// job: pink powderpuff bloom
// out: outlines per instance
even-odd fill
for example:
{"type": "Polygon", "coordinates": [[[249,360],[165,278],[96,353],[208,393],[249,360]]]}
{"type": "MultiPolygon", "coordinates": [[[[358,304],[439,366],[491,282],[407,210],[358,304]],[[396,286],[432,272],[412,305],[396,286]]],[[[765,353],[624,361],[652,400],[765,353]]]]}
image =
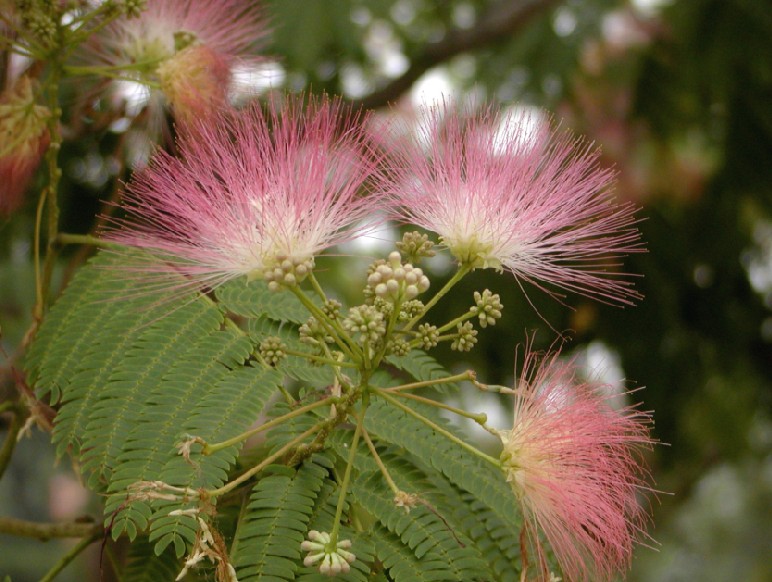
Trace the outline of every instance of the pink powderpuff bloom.
{"type": "Polygon", "coordinates": [[[514,492],[522,505],[524,518],[523,554],[525,566],[529,557],[527,541],[535,555],[540,579],[548,580],[550,576],[546,558],[539,539],[542,532],[552,548],[565,576],[572,582],[581,581],[605,582],[630,567],[634,542],[644,533],[648,516],[635,497],[639,491],[648,489],[644,483],[648,475],[640,454],[654,442],[649,435],[651,416],[633,406],[616,410],[612,407],[608,387],[596,382],[583,382],[576,379],[574,363],[560,358],[558,353],[545,356],[542,361],[531,351],[526,355],[525,370],[515,391],[513,429],[499,432],[503,447],[500,460],[514,492]]]}
{"type": "MultiPolygon", "coordinates": [[[[88,40],[80,56],[85,62],[96,67],[105,66],[110,67],[110,74],[115,76],[115,69],[122,69],[123,76],[153,87],[160,86],[162,94],[172,106],[177,117],[188,122],[206,112],[218,109],[227,104],[228,90],[233,67],[240,62],[257,61],[252,51],[264,40],[267,31],[261,3],[250,0],[148,0],[145,8],[138,17],[118,19],[88,40]]],[[[157,122],[162,112],[158,91],[153,91],[150,96],[151,114],[157,122]]]]}
{"type": "Polygon", "coordinates": [[[552,131],[539,115],[525,115],[519,122],[492,107],[470,114],[446,104],[426,110],[419,131],[405,132],[395,125],[392,168],[379,190],[397,207],[393,217],[437,233],[461,265],[473,268],[492,268],[511,271],[516,277],[547,291],[543,283],[605,301],[627,304],[639,296],[628,282],[608,271],[623,254],[641,251],[632,204],[615,205],[608,191],[614,172],[598,167],[598,152],[564,131],[552,131]]]}
{"type": "Polygon", "coordinates": [[[115,221],[104,237],[108,240],[148,251],[141,260],[135,253],[126,253],[131,273],[141,273],[152,287],[184,289],[213,287],[242,276],[269,280],[273,287],[301,282],[313,266],[314,256],[332,246],[351,239],[377,226],[372,220],[375,198],[358,195],[361,187],[380,162],[362,125],[365,116],[343,114],[340,101],[323,98],[304,104],[297,98],[280,107],[272,103],[265,114],[257,103],[241,112],[222,113],[218,119],[209,119],[179,137],[179,158],[160,152],[127,185],[123,203],[128,217],[115,221]]]}
{"type": "Polygon", "coordinates": [[[36,96],[38,91],[37,84],[25,75],[17,80],[12,87],[0,94],[0,216],[12,214],[23,202],[23,197],[50,143],[48,124],[50,113],[47,107],[37,105],[36,96]]]}

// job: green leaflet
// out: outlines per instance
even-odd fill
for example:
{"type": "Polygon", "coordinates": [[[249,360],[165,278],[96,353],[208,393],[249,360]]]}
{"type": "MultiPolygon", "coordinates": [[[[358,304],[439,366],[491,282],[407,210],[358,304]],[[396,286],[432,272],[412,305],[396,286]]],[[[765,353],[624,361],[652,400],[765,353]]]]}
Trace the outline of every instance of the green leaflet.
{"type": "Polygon", "coordinates": [[[419,505],[411,509],[409,513],[394,504],[393,495],[379,474],[375,473],[368,478],[359,479],[354,483],[352,491],[356,500],[382,523],[389,531],[400,537],[402,543],[406,544],[420,561],[422,570],[426,573],[431,571],[437,580],[472,580],[487,569],[485,564],[469,539],[460,532],[455,532],[426,506],[419,505]]]}
{"type": "MultiPolygon", "coordinates": [[[[225,284],[219,287],[216,292],[217,300],[228,310],[245,318],[260,318],[264,316],[275,320],[292,322],[298,324],[304,323],[309,317],[308,312],[296,297],[288,292],[275,292],[269,291],[265,282],[258,280],[246,283],[242,278],[225,284]]],[[[321,307],[321,301],[314,301],[321,307]]]]}
{"type": "Polygon", "coordinates": [[[305,538],[315,501],[328,471],[325,467],[312,461],[306,461],[296,472],[281,466],[276,474],[265,476],[254,486],[245,512],[238,526],[232,550],[232,557],[240,582],[276,580],[294,580],[296,572],[301,562],[301,544],[305,538]]]}
{"type": "Polygon", "coordinates": [[[153,550],[153,544],[144,537],[136,540],[131,544],[126,568],[121,578],[122,582],[149,582],[172,581],[177,577],[182,567],[181,562],[172,551],[167,551],[157,557],[153,550]]]}

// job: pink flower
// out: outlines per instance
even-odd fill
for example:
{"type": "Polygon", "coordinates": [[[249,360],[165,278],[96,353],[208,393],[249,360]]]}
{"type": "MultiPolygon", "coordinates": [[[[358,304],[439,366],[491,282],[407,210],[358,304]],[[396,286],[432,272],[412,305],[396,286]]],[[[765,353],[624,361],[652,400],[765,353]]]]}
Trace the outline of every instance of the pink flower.
{"type": "Polygon", "coordinates": [[[394,217],[436,233],[460,263],[473,268],[492,268],[511,271],[516,277],[544,289],[543,282],[607,302],[629,303],[638,296],[629,283],[606,269],[615,265],[621,255],[641,251],[632,205],[615,205],[608,191],[614,172],[598,167],[598,152],[565,132],[551,131],[538,115],[524,116],[520,123],[492,108],[468,115],[447,104],[429,110],[423,118],[422,130],[396,139],[393,167],[389,179],[380,186],[382,191],[397,207],[394,217]]]}
{"type": "Polygon", "coordinates": [[[649,435],[650,415],[632,406],[617,411],[609,404],[612,398],[601,384],[577,381],[573,362],[560,359],[557,353],[545,357],[540,364],[534,353],[526,355],[525,371],[515,392],[513,429],[499,433],[504,446],[500,459],[513,490],[522,504],[525,536],[535,553],[539,576],[549,579],[549,572],[539,538],[542,531],[551,546],[565,576],[571,581],[607,581],[629,568],[634,541],[643,533],[648,516],[636,499],[636,493],[647,488],[644,480],[648,473],[641,463],[641,450],[650,446],[653,442],[649,435]]]}
{"type": "Polygon", "coordinates": [[[272,104],[266,114],[257,104],[241,112],[224,114],[179,137],[179,159],[160,151],[128,185],[123,199],[128,216],[106,233],[105,239],[149,251],[147,260],[129,259],[131,265],[162,287],[212,287],[241,276],[291,284],[301,282],[313,265],[313,258],[323,250],[361,234],[366,228],[362,220],[371,216],[374,198],[358,196],[358,192],[378,162],[358,116],[344,116],[339,101],[312,100],[304,107],[298,98],[281,109],[272,104]],[[183,274],[188,281],[181,284],[177,275],[183,274]]]}
{"type": "Polygon", "coordinates": [[[25,76],[17,80],[15,84],[0,95],[0,215],[11,215],[23,202],[23,197],[50,142],[48,126],[49,112],[48,108],[36,104],[36,83],[25,76]]]}
{"type": "MultiPolygon", "coordinates": [[[[148,0],[145,10],[137,18],[122,18],[115,21],[89,40],[81,57],[91,65],[123,69],[124,76],[150,86],[160,86],[164,96],[171,103],[176,115],[186,121],[200,115],[204,107],[214,111],[226,104],[232,68],[240,61],[254,61],[253,50],[266,37],[266,27],[261,4],[250,0],[224,0],[216,2],[205,0],[148,0]]],[[[151,105],[159,105],[158,96],[151,95],[151,105]]],[[[152,115],[159,118],[160,110],[157,106],[152,115]]]]}

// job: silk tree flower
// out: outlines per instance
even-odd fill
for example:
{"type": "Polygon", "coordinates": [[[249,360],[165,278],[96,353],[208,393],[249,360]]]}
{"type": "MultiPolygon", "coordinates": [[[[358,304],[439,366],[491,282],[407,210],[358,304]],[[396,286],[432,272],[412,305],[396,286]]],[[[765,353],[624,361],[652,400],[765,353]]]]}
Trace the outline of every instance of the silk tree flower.
{"type": "MultiPolygon", "coordinates": [[[[202,115],[226,106],[232,68],[239,62],[257,61],[253,52],[267,34],[261,3],[250,0],[224,0],[216,2],[205,0],[148,0],[144,11],[136,18],[122,18],[113,22],[87,42],[81,56],[89,65],[110,67],[111,73],[121,75],[153,88],[160,88],[162,94],[171,105],[178,121],[190,122],[202,115]]],[[[159,119],[162,111],[158,91],[151,91],[151,116],[159,119]]]]}
{"type": "Polygon", "coordinates": [[[608,302],[627,304],[638,297],[629,280],[607,269],[617,266],[620,256],[641,250],[632,204],[615,204],[609,192],[614,172],[598,167],[598,151],[564,131],[551,130],[538,115],[525,115],[518,123],[492,106],[477,113],[466,113],[446,103],[426,111],[416,133],[394,129],[392,168],[387,180],[380,185],[380,190],[397,208],[392,217],[437,233],[459,263],[475,268],[493,268],[512,272],[516,278],[548,291],[552,286],[608,302]]]}
{"type": "Polygon", "coordinates": [[[541,534],[546,537],[567,579],[571,581],[607,581],[629,568],[634,543],[643,535],[648,516],[636,499],[637,493],[646,489],[645,480],[649,474],[642,464],[641,453],[653,443],[649,435],[651,416],[633,406],[614,410],[606,385],[577,380],[573,362],[561,359],[557,353],[545,357],[540,363],[532,352],[526,355],[525,371],[515,391],[513,429],[499,432],[504,447],[500,459],[508,480],[523,509],[525,534],[536,556],[539,577],[549,579],[549,568],[539,539],[541,534]]]}
{"type": "Polygon", "coordinates": [[[136,259],[136,253],[127,253],[130,272],[141,274],[158,288],[211,288],[238,277],[267,279],[273,287],[301,282],[313,266],[314,257],[327,248],[353,238],[377,226],[370,220],[376,199],[359,195],[359,191],[380,162],[362,125],[365,116],[343,114],[340,101],[323,98],[303,104],[300,99],[291,100],[282,107],[272,104],[264,114],[258,103],[240,112],[222,113],[217,119],[210,118],[179,137],[179,158],[160,152],[127,184],[124,201],[127,218],[115,221],[105,234],[107,240],[146,250],[146,259],[136,259]]]}
{"type": "Polygon", "coordinates": [[[47,124],[50,116],[48,108],[37,104],[36,97],[37,88],[35,82],[23,75],[15,84],[0,95],[0,215],[9,215],[22,204],[24,195],[50,142],[50,136],[47,124]]]}

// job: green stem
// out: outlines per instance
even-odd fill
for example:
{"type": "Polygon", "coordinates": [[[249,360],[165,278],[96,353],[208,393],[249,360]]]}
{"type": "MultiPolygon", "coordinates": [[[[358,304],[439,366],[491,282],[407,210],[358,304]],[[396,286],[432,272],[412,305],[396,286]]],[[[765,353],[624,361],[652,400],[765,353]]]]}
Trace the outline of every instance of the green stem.
{"type": "Polygon", "coordinates": [[[89,235],[64,233],[58,233],[55,239],[55,242],[62,245],[67,244],[82,244],[103,247],[126,248],[126,246],[89,235]]]}
{"type": "MultiPolygon", "coordinates": [[[[62,172],[58,165],[59,152],[62,144],[61,121],[62,111],[59,105],[58,96],[63,64],[58,50],[50,60],[51,72],[46,85],[50,115],[48,122],[48,129],[50,137],[50,144],[46,154],[48,166],[49,182],[38,208],[38,213],[36,225],[36,250],[40,252],[40,244],[39,239],[42,234],[40,224],[42,217],[42,206],[47,204],[47,247],[41,278],[39,264],[36,269],[37,285],[37,300],[34,310],[35,320],[40,320],[44,314],[46,298],[53,274],[55,259],[58,254],[55,243],[58,230],[59,214],[58,199],[58,187],[62,172]]],[[[62,38],[62,31],[61,26],[57,32],[60,39],[62,38]]]]}
{"type": "Polygon", "coordinates": [[[92,535],[99,536],[103,534],[103,527],[99,523],[64,522],[42,523],[7,517],[0,517],[0,533],[23,537],[35,538],[41,541],[47,541],[54,538],[79,538],[92,535]]]}
{"type": "Polygon", "coordinates": [[[93,534],[82,539],[68,552],[64,555],[44,577],[40,579],[40,582],[50,582],[68,565],[83,551],[92,543],[97,540],[99,536],[97,534],[93,534]]]}
{"type": "Polygon", "coordinates": [[[2,477],[10,462],[18,437],[18,435],[24,424],[26,417],[26,411],[21,404],[14,403],[10,410],[13,412],[13,417],[0,453],[0,477],[2,477]]]}
{"type": "Polygon", "coordinates": [[[422,312],[407,323],[403,330],[409,330],[428,313],[431,308],[445,295],[466,275],[473,269],[469,264],[462,264],[456,272],[446,284],[426,303],[422,312]]]}
{"type": "Polygon", "coordinates": [[[334,521],[327,550],[331,553],[337,550],[338,533],[347,491],[349,485],[356,452],[360,438],[364,429],[363,423],[367,408],[363,402],[363,407],[358,419],[348,458],[343,480],[341,484],[334,521]]]}
{"type": "Polygon", "coordinates": [[[467,312],[462,315],[452,320],[438,329],[437,332],[442,333],[449,330],[454,328],[459,324],[467,320],[477,317],[476,313],[471,312],[467,312]]]}
{"type": "Polygon", "coordinates": [[[313,303],[303,291],[296,285],[288,287],[306,308],[325,328],[335,340],[339,347],[354,361],[362,361],[362,356],[361,349],[337,322],[329,318],[317,305],[313,303]],[[354,350],[357,352],[355,356],[354,350]]]}
{"type": "Polygon", "coordinates": [[[263,460],[263,461],[234,480],[217,489],[207,491],[208,497],[218,497],[231,491],[261,471],[270,464],[278,459],[293,447],[300,443],[307,437],[321,429],[326,424],[326,420],[318,423],[293,439],[282,447],[276,452],[263,460]]]}
{"type": "Polygon", "coordinates": [[[315,276],[312,270],[309,274],[308,278],[314,290],[317,294],[324,302],[329,301],[321,286],[315,276]]]}
{"type": "Polygon", "coordinates": [[[332,404],[339,400],[335,397],[329,397],[324,399],[299,408],[265,423],[260,426],[240,434],[228,440],[213,444],[206,444],[202,451],[202,455],[212,455],[218,451],[239,443],[259,433],[272,428],[300,415],[320,407],[332,404]]]}
{"type": "Polygon", "coordinates": [[[484,429],[492,434],[498,434],[486,424],[488,416],[484,413],[473,413],[456,407],[414,394],[401,392],[395,392],[394,394],[399,397],[409,399],[442,409],[446,410],[455,414],[469,419],[474,421],[484,429]]]}
{"type": "Polygon", "coordinates": [[[391,489],[395,496],[403,492],[400,489],[393,480],[378,453],[367,431],[363,428],[362,436],[366,443],[375,462],[379,468],[389,487],[391,489]]]}
{"type": "Polygon", "coordinates": [[[349,362],[343,362],[328,358],[327,358],[289,349],[283,350],[286,354],[300,357],[328,365],[334,367],[342,367],[356,369],[359,367],[354,364],[349,362]]]}
{"type": "Polygon", "coordinates": [[[501,465],[499,460],[485,454],[427,418],[409,407],[401,403],[394,397],[383,390],[377,388],[373,388],[375,394],[382,398],[411,416],[412,416],[436,432],[459,445],[466,450],[496,467],[497,469],[501,469],[501,465]]]}
{"type": "Polygon", "coordinates": [[[474,381],[477,375],[471,369],[464,372],[450,377],[415,382],[385,389],[381,389],[382,391],[392,393],[432,386],[442,384],[453,383],[459,381],[474,381]]]}

